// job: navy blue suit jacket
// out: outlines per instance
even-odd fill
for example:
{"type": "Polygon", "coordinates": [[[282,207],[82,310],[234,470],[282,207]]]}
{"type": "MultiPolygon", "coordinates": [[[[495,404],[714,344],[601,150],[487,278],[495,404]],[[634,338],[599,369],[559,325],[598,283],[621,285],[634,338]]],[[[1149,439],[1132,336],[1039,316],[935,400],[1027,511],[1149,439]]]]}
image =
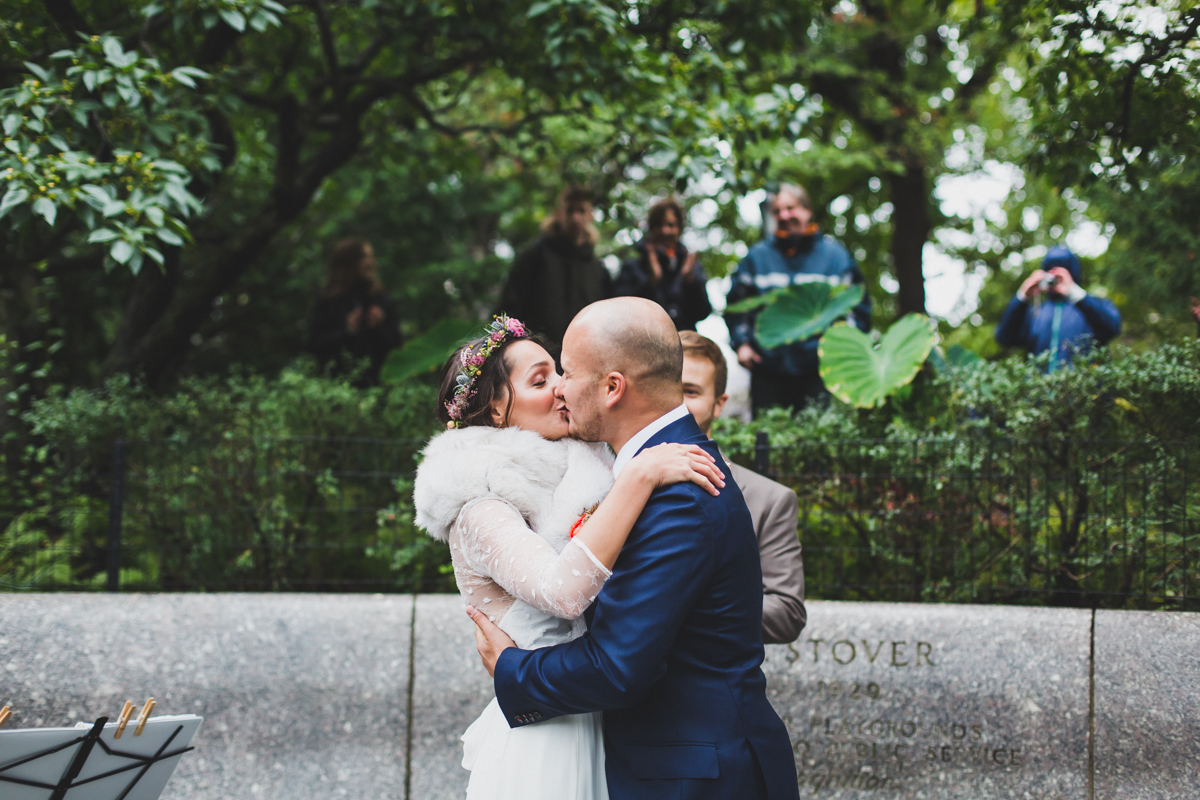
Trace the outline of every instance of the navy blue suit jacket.
{"type": "MultiPolygon", "coordinates": [[[[731,480],[715,498],[689,481],[655,491],[637,521],[608,581],[590,610],[589,633],[573,642],[536,650],[508,649],[501,654],[494,672],[497,698],[511,728],[567,714],[603,711],[609,794],[622,800],[661,798],[755,798],[786,800],[798,798],[797,776],[789,735],[766,698],[761,633],[762,598],[760,561],[751,518],[737,484],[731,480]]],[[[697,443],[710,452],[729,476],[715,445],[703,435],[690,414],[666,427],[646,443],[646,448],[664,442],[697,443]]]]}

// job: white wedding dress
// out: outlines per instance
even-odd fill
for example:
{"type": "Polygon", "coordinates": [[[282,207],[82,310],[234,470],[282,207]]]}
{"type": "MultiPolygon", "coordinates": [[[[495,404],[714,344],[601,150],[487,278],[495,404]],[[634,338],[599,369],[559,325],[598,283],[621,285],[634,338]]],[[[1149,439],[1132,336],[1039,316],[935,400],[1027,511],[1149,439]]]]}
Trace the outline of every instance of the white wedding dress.
{"type": "MultiPolygon", "coordinates": [[[[483,611],[524,650],[564,643],[584,634],[583,615],[610,574],[581,541],[556,535],[561,553],[545,538],[532,530],[514,505],[496,496],[485,496],[464,505],[448,534],[456,580],[465,600],[483,611]]],[[[495,698],[464,734],[464,767],[471,771],[467,800],[607,800],[601,713],[571,715],[511,729],[495,698]]]]}

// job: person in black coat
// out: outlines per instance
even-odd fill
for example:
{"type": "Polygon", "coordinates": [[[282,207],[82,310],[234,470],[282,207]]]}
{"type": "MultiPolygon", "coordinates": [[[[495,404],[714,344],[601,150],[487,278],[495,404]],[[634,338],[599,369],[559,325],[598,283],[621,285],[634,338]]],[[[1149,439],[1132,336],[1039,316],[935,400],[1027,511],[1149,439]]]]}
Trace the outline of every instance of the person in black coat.
{"type": "Polygon", "coordinates": [[[333,250],[325,283],[310,317],[307,348],[317,359],[322,372],[332,364],[332,374],[345,374],[362,358],[370,359],[369,369],[361,378],[362,383],[373,384],[377,382],[381,366],[388,353],[401,344],[398,318],[394,302],[385,292],[376,275],[377,264],[372,246],[362,239],[351,238],[341,241],[333,250]]]}
{"type": "Polygon", "coordinates": [[[594,248],[599,236],[593,221],[593,206],[590,193],[582,187],[567,187],[560,195],[554,213],[542,223],[542,235],[516,256],[501,295],[500,311],[521,320],[525,326],[559,344],[571,320],[585,306],[612,296],[612,278],[595,254],[594,248]]]}
{"type": "Polygon", "coordinates": [[[658,202],[648,212],[648,235],[635,245],[636,255],[624,262],[614,288],[614,296],[637,296],[657,302],[667,311],[679,331],[694,330],[697,323],[710,315],[712,310],[707,294],[705,273],[697,263],[695,253],[690,253],[680,240],[684,216],[682,207],[676,200],[669,198],[658,202]]]}

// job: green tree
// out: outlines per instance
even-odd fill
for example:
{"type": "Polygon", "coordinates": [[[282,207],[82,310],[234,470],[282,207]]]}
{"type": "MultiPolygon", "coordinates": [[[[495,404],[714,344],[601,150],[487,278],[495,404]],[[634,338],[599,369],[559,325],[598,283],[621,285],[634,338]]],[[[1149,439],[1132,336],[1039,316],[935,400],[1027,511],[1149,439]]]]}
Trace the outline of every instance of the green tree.
{"type": "Polygon", "coordinates": [[[1195,56],[1200,40],[1200,8],[1193,2],[1148,5],[1134,2],[1087,3],[1076,0],[1052,0],[1041,7],[1030,48],[1030,79],[1025,91],[1033,111],[1031,165],[1059,187],[1076,187],[1114,226],[1112,245],[1097,267],[1122,306],[1133,335],[1171,336],[1195,331],[1186,313],[1187,299],[1200,293],[1197,263],[1200,235],[1194,211],[1200,201],[1200,127],[1200,65],[1195,56]]]}
{"type": "Polygon", "coordinates": [[[926,311],[922,252],[934,229],[945,222],[933,194],[938,176],[951,171],[944,158],[956,135],[977,113],[977,102],[1021,35],[1021,3],[920,2],[893,0],[886,2],[819,2],[808,29],[794,35],[793,45],[767,61],[759,86],[762,91],[772,90],[782,112],[790,116],[787,141],[762,148],[756,155],[769,159],[770,173],[780,178],[800,178],[819,199],[846,198],[830,209],[835,235],[849,236],[860,261],[874,253],[886,254],[866,270],[870,276],[896,282],[896,314],[926,311]]]}
{"type": "MultiPolygon", "coordinates": [[[[55,145],[29,155],[24,129],[59,138],[104,175],[73,174],[71,187],[33,182],[3,196],[10,209],[0,228],[0,251],[7,265],[0,321],[27,374],[78,385],[120,372],[143,374],[154,385],[188,370],[237,358],[277,366],[296,352],[297,327],[325,246],[346,232],[383,232],[379,248],[391,263],[390,286],[404,294],[412,334],[449,312],[480,315],[505,267],[496,244],[521,244],[563,180],[584,178],[603,193],[625,198],[632,169],[652,156],[658,186],[700,173],[714,138],[745,111],[734,78],[751,67],[751,50],[777,45],[804,13],[795,3],[528,1],[347,3],[220,0],[126,8],[95,2],[5,3],[1,83],[24,110],[23,86],[59,64],[54,54],[73,48],[64,68],[99,47],[96,74],[115,69],[112,59],[148,75],[112,92],[77,75],[55,85],[61,101],[45,120],[21,112],[21,127],[5,137],[42,168],[62,150],[55,145]],[[119,149],[184,186],[132,185],[115,165],[119,149]],[[70,103],[91,103],[82,119],[72,116],[70,103]]],[[[38,384],[10,374],[10,383],[34,392],[38,384]]],[[[615,220],[627,212],[620,202],[602,210],[615,220]]]]}

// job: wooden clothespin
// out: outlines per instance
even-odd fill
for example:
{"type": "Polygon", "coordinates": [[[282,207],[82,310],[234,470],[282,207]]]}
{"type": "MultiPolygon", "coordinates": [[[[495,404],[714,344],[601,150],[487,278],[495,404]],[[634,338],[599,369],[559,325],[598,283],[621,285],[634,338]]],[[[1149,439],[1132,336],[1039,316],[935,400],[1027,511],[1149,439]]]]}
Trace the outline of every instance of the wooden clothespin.
{"type": "Polygon", "coordinates": [[[0,711],[0,727],[1,729],[11,716],[12,714],[11,706],[5,705],[0,711]]]}
{"type": "Polygon", "coordinates": [[[145,726],[156,703],[152,697],[147,700],[137,721],[137,725],[135,731],[135,737],[140,736],[145,726]]]}
{"type": "Polygon", "coordinates": [[[118,719],[117,728],[114,734],[114,739],[120,739],[124,731],[135,708],[131,701],[126,701],[118,719]]]}

